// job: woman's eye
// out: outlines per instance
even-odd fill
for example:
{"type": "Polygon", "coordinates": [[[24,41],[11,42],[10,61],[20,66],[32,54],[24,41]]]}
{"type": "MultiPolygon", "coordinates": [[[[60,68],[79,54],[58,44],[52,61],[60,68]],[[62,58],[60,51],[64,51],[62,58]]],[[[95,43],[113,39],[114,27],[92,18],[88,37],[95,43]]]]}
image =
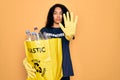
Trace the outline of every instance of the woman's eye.
{"type": "Polygon", "coordinates": [[[57,14],[57,12],[54,12],[54,14],[57,14]]]}
{"type": "Polygon", "coordinates": [[[61,15],[64,13],[60,12],[60,16],[61,15]]]}

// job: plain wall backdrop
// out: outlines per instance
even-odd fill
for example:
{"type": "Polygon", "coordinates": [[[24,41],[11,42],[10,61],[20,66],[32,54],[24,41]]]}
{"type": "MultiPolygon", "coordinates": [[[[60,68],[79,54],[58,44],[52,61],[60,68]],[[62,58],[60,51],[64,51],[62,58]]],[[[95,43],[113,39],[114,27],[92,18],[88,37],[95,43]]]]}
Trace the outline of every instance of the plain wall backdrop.
{"type": "Polygon", "coordinates": [[[71,80],[120,80],[120,0],[0,0],[0,80],[25,80],[27,75],[23,66],[22,62],[25,57],[24,45],[23,43],[25,39],[25,30],[28,29],[32,31],[33,31],[34,26],[38,26],[40,30],[45,25],[47,14],[50,7],[56,3],[61,3],[68,7],[69,10],[73,12],[79,17],[77,26],[76,39],[72,41],[70,45],[71,55],[74,70],[75,76],[71,77],[71,80]]]}

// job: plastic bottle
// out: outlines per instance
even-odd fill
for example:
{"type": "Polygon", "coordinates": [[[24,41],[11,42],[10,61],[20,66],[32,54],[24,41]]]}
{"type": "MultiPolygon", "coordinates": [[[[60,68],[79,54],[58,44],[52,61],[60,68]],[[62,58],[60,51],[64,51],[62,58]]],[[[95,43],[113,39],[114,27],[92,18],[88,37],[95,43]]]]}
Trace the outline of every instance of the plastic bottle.
{"type": "Polygon", "coordinates": [[[45,39],[42,33],[40,31],[39,34],[40,39],[45,39]]]}
{"type": "Polygon", "coordinates": [[[31,41],[31,34],[29,30],[26,30],[26,39],[27,41],[31,41]]]}
{"type": "Polygon", "coordinates": [[[37,40],[37,37],[35,32],[32,32],[31,39],[31,41],[33,41],[37,40]]]}
{"type": "Polygon", "coordinates": [[[34,31],[36,36],[36,40],[39,40],[40,39],[39,35],[39,31],[37,27],[34,27],[34,31]]]}

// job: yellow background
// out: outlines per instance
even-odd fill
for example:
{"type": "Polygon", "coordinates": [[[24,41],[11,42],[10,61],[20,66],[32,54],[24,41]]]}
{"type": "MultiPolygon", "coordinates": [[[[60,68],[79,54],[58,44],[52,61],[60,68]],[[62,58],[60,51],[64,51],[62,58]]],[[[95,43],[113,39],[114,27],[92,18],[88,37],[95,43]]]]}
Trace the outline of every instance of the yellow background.
{"type": "Polygon", "coordinates": [[[75,76],[70,78],[72,79],[70,80],[120,80],[120,0],[0,0],[0,80],[25,80],[26,78],[26,73],[23,65],[22,64],[22,60],[24,59],[25,55],[24,46],[23,42],[25,39],[25,30],[29,28],[32,32],[34,26],[38,26],[40,30],[40,28],[44,27],[44,23],[45,24],[48,11],[51,6],[56,3],[61,3],[67,6],[69,9],[71,11],[78,15],[79,17],[76,35],[76,40],[72,41],[70,46],[71,48],[71,54],[75,75],[75,76]]]}

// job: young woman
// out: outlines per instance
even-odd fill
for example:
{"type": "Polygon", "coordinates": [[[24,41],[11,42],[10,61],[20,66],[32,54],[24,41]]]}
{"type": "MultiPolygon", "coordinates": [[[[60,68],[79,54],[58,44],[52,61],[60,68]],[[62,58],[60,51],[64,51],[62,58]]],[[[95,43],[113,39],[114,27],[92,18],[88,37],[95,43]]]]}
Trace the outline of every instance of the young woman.
{"type": "MultiPolygon", "coordinates": [[[[63,54],[62,58],[63,56],[62,60],[63,58],[62,62],[63,76],[61,80],[70,80],[70,76],[73,76],[74,74],[71,60],[69,47],[69,43],[71,38],[74,38],[74,35],[72,34],[66,35],[67,33],[67,29],[65,30],[64,28],[66,27],[62,27],[66,25],[67,22],[64,21],[69,20],[71,19],[72,20],[71,18],[73,18],[73,15],[70,16],[69,10],[63,5],[61,4],[56,4],[54,5],[53,5],[50,9],[48,13],[47,20],[45,27],[44,27],[39,31],[43,33],[45,32],[46,34],[46,36],[48,36],[52,38],[58,38],[58,37],[62,39],[62,54],[63,52],[62,56],[63,54]],[[66,18],[65,19],[65,15],[64,15],[64,19],[62,14],[66,14],[66,18]]],[[[71,28],[68,29],[68,34],[69,33],[70,33],[69,31],[73,31],[69,29],[73,29],[71,28]]],[[[65,26],[67,27],[75,27],[73,26],[69,25],[71,26],[65,26]]]]}

